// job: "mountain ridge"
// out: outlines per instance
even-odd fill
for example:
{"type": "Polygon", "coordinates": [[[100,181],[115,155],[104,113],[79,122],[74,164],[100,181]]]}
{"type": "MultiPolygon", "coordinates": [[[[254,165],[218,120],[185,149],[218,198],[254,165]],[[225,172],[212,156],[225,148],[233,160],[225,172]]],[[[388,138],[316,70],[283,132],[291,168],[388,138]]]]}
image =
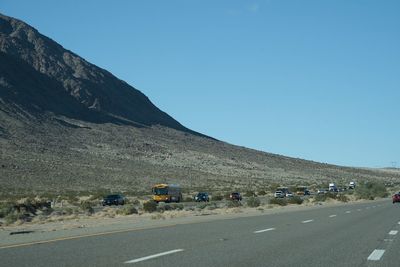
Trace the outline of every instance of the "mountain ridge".
{"type": "Polygon", "coordinates": [[[190,130],[159,109],[140,91],[117,78],[107,71],[95,66],[41,34],[37,30],[23,22],[0,14],[0,194],[35,192],[58,192],[68,190],[79,191],[103,189],[123,191],[130,190],[148,192],[151,185],[157,182],[167,182],[180,183],[183,187],[225,191],[248,189],[264,189],[273,184],[313,184],[317,186],[332,181],[345,184],[349,181],[380,180],[393,183],[400,178],[400,173],[337,166],[283,156],[232,145],[190,130]]]}
{"type": "Polygon", "coordinates": [[[0,79],[0,85],[7,90],[1,90],[0,97],[11,103],[16,103],[30,110],[34,110],[32,104],[20,99],[28,98],[32,102],[38,101],[39,105],[34,103],[39,112],[48,111],[58,114],[63,107],[66,111],[74,106],[75,111],[60,113],[65,116],[73,116],[82,115],[82,119],[91,121],[123,123],[150,126],[158,124],[194,134],[199,134],[183,126],[166,113],[160,110],[140,91],[114,76],[109,72],[92,64],[40,33],[34,28],[19,20],[0,14],[0,49],[3,65],[1,67],[3,75],[0,79]],[[39,92],[43,97],[54,100],[55,95],[61,95],[68,104],[61,107],[62,101],[55,105],[50,105],[49,101],[45,102],[40,98],[36,99],[33,91],[39,88],[43,91],[39,92]],[[16,70],[6,72],[13,65],[22,72],[20,76],[16,75],[16,70]],[[20,83],[27,78],[35,77],[27,81],[25,85],[20,83]],[[29,87],[24,90],[17,90],[22,87],[29,87]],[[29,95],[24,95],[27,91],[29,91],[29,95]],[[51,91],[58,90],[57,94],[51,91]]]}

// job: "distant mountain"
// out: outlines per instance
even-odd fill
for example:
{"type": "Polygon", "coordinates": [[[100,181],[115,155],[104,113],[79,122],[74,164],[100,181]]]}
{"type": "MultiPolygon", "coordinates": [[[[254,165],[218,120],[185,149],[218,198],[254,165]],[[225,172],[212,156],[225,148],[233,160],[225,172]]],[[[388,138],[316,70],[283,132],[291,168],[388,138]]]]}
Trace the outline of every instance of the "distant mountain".
{"type": "Polygon", "coordinates": [[[17,107],[28,112],[32,115],[42,115],[46,112],[91,122],[110,122],[124,124],[133,124],[147,126],[160,125],[182,131],[193,133],[171,117],[157,108],[144,94],[106,71],[92,64],[53,41],[22,21],[0,14],[0,89],[1,107],[13,110],[17,107]]]}
{"type": "Polygon", "coordinates": [[[202,190],[224,194],[232,190],[269,190],[276,185],[308,185],[322,187],[332,181],[344,185],[351,181],[373,180],[378,179],[394,185],[400,178],[400,173],[391,171],[342,167],[267,153],[225,143],[187,129],[167,114],[160,110],[141,92],[115,77],[110,73],[86,61],[40,33],[30,26],[16,19],[0,15],[0,199],[11,194],[63,193],[67,190],[80,191],[94,191],[100,189],[148,194],[152,184],[159,182],[179,183],[187,189],[202,190]]]}

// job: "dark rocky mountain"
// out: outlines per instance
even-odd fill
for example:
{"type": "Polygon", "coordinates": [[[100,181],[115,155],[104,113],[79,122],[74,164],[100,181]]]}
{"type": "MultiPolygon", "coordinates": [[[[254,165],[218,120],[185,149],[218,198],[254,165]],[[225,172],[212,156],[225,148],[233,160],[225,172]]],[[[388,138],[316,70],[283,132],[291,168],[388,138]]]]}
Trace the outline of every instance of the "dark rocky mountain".
{"type": "Polygon", "coordinates": [[[12,109],[16,107],[25,110],[34,115],[38,115],[48,112],[90,122],[108,122],[149,126],[154,125],[160,125],[179,130],[194,133],[160,110],[142,93],[110,73],[88,62],[40,33],[35,29],[21,21],[0,14],[0,97],[2,101],[2,109],[5,105],[12,109]]]}
{"type": "Polygon", "coordinates": [[[344,184],[351,180],[355,181],[378,179],[393,183],[399,180],[400,174],[388,171],[341,167],[267,153],[228,144],[197,133],[186,128],[152,104],[148,98],[139,91],[100,68],[93,65],[46,37],[30,26],[16,19],[0,15],[0,197],[9,194],[21,194],[43,192],[87,191],[103,189],[135,192],[140,191],[148,193],[151,185],[156,182],[169,182],[178,183],[188,188],[224,192],[235,190],[267,190],[273,184],[291,185],[306,184],[318,186],[333,181],[344,184]]]}

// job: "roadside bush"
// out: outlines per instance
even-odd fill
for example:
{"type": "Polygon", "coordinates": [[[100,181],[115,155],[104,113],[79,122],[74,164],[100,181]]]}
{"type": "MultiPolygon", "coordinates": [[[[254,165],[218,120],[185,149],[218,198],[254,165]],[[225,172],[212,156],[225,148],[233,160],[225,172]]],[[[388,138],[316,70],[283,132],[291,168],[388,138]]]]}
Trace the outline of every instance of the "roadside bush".
{"type": "Polygon", "coordinates": [[[238,207],[242,206],[241,202],[239,201],[228,201],[226,204],[227,207],[230,208],[238,207]]]}
{"type": "Polygon", "coordinates": [[[175,204],[169,204],[161,205],[157,206],[156,210],[159,212],[162,212],[172,210],[183,210],[184,207],[183,204],[173,203],[175,204]]]}
{"type": "Polygon", "coordinates": [[[125,215],[138,214],[138,211],[133,205],[129,204],[130,205],[126,205],[122,208],[117,210],[116,213],[120,215],[125,215]]]}
{"type": "Polygon", "coordinates": [[[135,199],[131,201],[131,204],[136,206],[140,205],[140,201],[137,199],[135,199]]]}
{"type": "Polygon", "coordinates": [[[155,201],[151,200],[150,201],[144,202],[143,205],[143,209],[146,213],[147,212],[151,213],[156,211],[157,209],[157,203],[155,201]]]}
{"type": "Polygon", "coordinates": [[[387,197],[388,193],[384,184],[380,182],[368,182],[357,185],[357,186],[355,190],[355,193],[358,199],[367,199],[372,200],[376,198],[377,197],[387,197]]]}
{"type": "Polygon", "coordinates": [[[342,194],[338,194],[336,199],[342,202],[348,202],[349,200],[349,199],[346,195],[342,194]]]}
{"type": "Polygon", "coordinates": [[[11,212],[4,217],[6,225],[7,224],[11,224],[19,220],[24,221],[30,221],[31,218],[29,214],[27,214],[24,212],[19,212],[16,210],[15,210],[11,212]]]}
{"type": "Polygon", "coordinates": [[[302,204],[304,200],[300,197],[299,196],[296,196],[289,198],[288,203],[292,204],[296,204],[300,205],[302,204]]]}
{"type": "Polygon", "coordinates": [[[12,213],[14,209],[12,204],[8,202],[6,203],[0,203],[0,218],[5,218],[8,214],[12,213]]]}
{"type": "Polygon", "coordinates": [[[252,197],[256,196],[255,192],[250,190],[249,190],[245,192],[245,196],[248,197],[252,197]]]}
{"type": "Polygon", "coordinates": [[[216,201],[220,201],[224,199],[224,196],[223,196],[219,194],[217,195],[213,195],[211,199],[211,200],[216,201]]]}
{"type": "Polygon", "coordinates": [[[260,206],[261,202],[259,198],[255,197],[249,197],[247,200],[247,206],[252,207],[256,207],[260,206]]]}
{"type": "Polygon", "coordinates": [[[209,210],[213,210],[218,208],[217,204],[215,203],[208,203],[207,206],[208,211],[209,210]]]}
{"type": "Polygon", "coordinates": [[[204,209],[209,205],[206,203],[200,203],[198,204],[197,204],[196,208],[199,209],[204,209]]]}
{"type": "Polygon", "coordinates": [[[269,200],[269,204],[273,204],[282,206],[286,206],[287,204],[287,200],[283,198],[272,198],[269,200]]]}
{"type": "Polygon", "coordinates": [[[94,210],[92,206],[92,203],[88,201],[82,201],[80,204],[80,209],[89,215],[90,215],[94,213],[94,210]]]}
{"type": "Polygon", "coordinates": [[[327,198],[327,194],[319,194],[314,196],[314,200],[317,202],[325,202],[327,198]]]}
{"type": "Polygon", "coordinates": [[[192,197],[186,197],[181,201],[186,202],[193,202],[194,201],[192,197]]]}
{"type": "Polygon", "coordinates": [[[256,193],[260,196],[263,196],[267,194],[268,193],[264,190],[260,190],[262,191],[258,191],[258,193],[256,193]]]}

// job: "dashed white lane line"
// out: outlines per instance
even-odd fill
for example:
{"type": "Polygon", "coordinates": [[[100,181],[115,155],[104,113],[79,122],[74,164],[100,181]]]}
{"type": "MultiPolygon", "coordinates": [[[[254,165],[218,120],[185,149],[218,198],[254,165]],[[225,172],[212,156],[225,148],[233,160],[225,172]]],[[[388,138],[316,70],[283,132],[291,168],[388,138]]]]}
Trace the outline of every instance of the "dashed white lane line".
{"type": "Polygon", "coordinates": [[[347,211],[344,213],[348,214],[352,212],[351,211],[347,211]]]}
{"type": "Polygon", "coordinates": [[[389,233],[389,235],[397,235],[398,231],[396,230],[391,230],[389,233]]]}
{"type": "Polygon", "coordinates": [[[366,207],[366,209],[370,209],[370,207],[366,207]]]}
{"type": "Polygon", "coordinates": [[[315,220],[311,219],[309,220],[302,221],[303,224],[312,222],[315,220]]]}
{"type": "Polygon", "coordinates": [[[334,214],[332,215],[328,216],[331,218],[338,216],[334,214]]]}
{"type": "Polygon", "coordinates": [[[254,231],[254,233],[258,234],[256,233],[261,233],[275,230],[275,228],[267,228],[269,229],[265,229],[256,231],[254,231]]]}
{"type": "Polygon", "coordinates": [[[357,209],[357,211],[361,211],[361,209],[357,209]]]}
{"type": "Polygon", "coordinates": [[[366,259],[368,260],[375,261],[381,260],[380,259],[383,255],[385,251],[386,250],[376,249],[369,255],[370,256],[366,259]]]}
{"type": "Polygon", "coordinates": [[[176,249],[174,250],[168,251],[152,255],[151,255],[144,257],[136,259],[135,259],[128,261],[125,262],[126,264],[135,263],[139,262],[144,261],[155,258],[167,255],[179,252],[184,251],[183,249],[176,249]]]}

